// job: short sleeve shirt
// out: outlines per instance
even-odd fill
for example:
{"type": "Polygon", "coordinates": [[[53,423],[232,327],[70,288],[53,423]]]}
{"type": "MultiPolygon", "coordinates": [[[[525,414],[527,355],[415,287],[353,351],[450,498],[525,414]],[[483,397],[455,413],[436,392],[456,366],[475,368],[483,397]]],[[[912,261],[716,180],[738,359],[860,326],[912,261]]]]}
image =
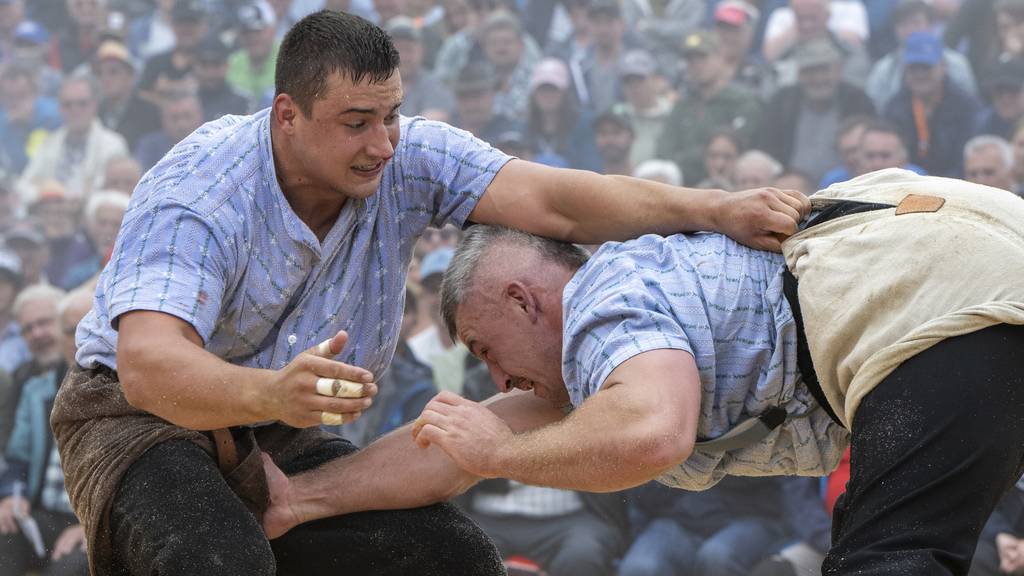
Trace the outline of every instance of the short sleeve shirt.
{"type": "Polygon", "coordinates": [[[648,235],[625,243],[607,243],[574,276],[563,292],[564,315],[563,376],[574,407],[600,391],[611,371],[637,354],[658,349],[681,349],[694,357],[700,378],[701,401],[697,440],[716,439],[739,423],[777,406],[785,408],[791,417],[760,443],[725,453],[695,450],[690,458],[658,479],[665,484],[688,489],[705,489],[715,484],[725,475],[824,475],[836,466],[847,442],[845,430],[832,422],[801,382],[796,362],[796,331],[792,313],[782,291],[783,261],[781,255],[749,249],[717,233],[667,236],[648,235]]]}
{"type": "Polygon", "coordinates": [[[206,124],[179,144],[144,177],[133,196],[108,265],[101,274],[92,310],[77,328],[78,363],[89,368],[101,363],[116,370],[117,318],[133,310],[159,311],[181,318],[194,327],[208,351],[229,362],[248,367],[279,369],[305,350],[343,329],[349,333],[349,342],[337,359],[380,373],[390,361],[396,342],[403,307],[405,278],[415,241],[426,226],[462,225],[493,178],[509,157],[463,131],[438,122],[401,118],[401,137],[392,160],[386,165],[378,192],[365,200],[349,199],[322,243],[291,209],[276,181],[267,109],[250,117],[231,116],[206,124]]]}

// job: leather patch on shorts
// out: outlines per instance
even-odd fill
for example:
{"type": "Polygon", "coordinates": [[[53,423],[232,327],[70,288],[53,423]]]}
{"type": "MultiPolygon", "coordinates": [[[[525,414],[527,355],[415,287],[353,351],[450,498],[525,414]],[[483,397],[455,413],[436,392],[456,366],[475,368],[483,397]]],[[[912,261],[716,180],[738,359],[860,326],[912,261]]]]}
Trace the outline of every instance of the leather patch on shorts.
{"type": "Polygon", "coordinates": [[[936,212],[946,203],[944,198],[934,196],[910,194],[903,199],[896,208],[895,216],[914,213],[931,213],[936,212]]]}

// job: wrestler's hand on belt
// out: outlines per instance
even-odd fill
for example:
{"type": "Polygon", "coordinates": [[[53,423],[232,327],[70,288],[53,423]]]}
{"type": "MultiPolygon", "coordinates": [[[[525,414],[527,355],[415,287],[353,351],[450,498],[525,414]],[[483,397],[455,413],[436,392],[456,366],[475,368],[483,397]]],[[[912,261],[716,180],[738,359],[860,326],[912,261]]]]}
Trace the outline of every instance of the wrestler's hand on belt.
{"type": "Polygon", "coordinates": [[[275,419],[295,427],[309,427],[321,424],[341,424],[353,421],[370,406],[377,389],[372,373],[362,368],[337,361],[333,359],[343,348],[347,340],[347,334],[340,330],[335,336],[301,353],[290,363],[278,371],[270,389],[269,406],[266,413],[275,415],[275,419]]]}
{"type": "Polygon", "coordinates": [[[745,245],[762,250],[781,251],[781,241],[797,232],[799,223],[810,213],[810,203],[806,196],[797,191],[771,188],[758,188],[724,195],[719,210],[715,211],[715,231],[725,234],[745,245]]]}

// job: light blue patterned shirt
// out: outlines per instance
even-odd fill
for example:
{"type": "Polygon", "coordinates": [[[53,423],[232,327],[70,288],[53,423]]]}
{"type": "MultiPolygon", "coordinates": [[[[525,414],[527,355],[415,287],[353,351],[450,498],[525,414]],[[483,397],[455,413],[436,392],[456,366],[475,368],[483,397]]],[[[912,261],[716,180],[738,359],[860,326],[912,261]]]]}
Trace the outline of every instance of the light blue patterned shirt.
{"type": "Polygon", "coordinates": [[[574,407],[599,391],[610,373],[629,358],[656,349],[681,349],[694,356],[701,381],[701,403],[697,434],[698,440],[716,439],[741,421],[760,415],[775,405],[785,408],[791,417],[758,444],[726,452],[694,451],[690,458],[658,479],[662,483],[686,489],[707,489],[726,475],[823,475],[835,468],[848,442],[846,430],[834,424],[801,381],[796,361],[796,330],[792,312],[782,292],[782,255],[749,249],[718,233],[666,236],[649,235],[624,243],[606,243],[574,276],[564,290],[563,376],[574,407]]]}
{"type": "Polygon", "coordinates": [[[92,310],[77,328],[78,363],[89,368],[101,363],[116,370],[117,317],[132,310],[162,311],[191,323],[211,353],[236,365],[279,370],[306,349],[344,329],[350,340],[337,359],[380,374],[390,361],[396,343],[403,306],[405,277],[415,241],[426,226],[462,225],[493,178],[509,157],[456,128],[422,119],[401,118],[401,137],[393,158],[385,168],[378,192],[366,200],[349,200],[322,243],[291,209],[278,185],[272,155],[268,110],[247,117],[231,116],[206,124],[179,144],[145,176],[134,193],[110,260],[101,275],[92,310]]]}

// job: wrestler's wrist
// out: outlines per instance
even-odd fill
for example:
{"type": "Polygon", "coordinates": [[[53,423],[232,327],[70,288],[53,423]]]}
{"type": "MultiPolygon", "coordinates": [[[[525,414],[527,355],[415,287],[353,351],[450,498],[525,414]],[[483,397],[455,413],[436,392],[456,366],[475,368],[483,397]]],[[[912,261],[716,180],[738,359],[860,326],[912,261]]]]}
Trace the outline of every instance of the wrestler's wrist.
{"type": "Polygon", "coordinates": [[[713,232],[724,233],[727,225],[731,220],[730,212],[729,193],[720,189],[710,189],[704,191],[707,204],[704,212],[705,218],[705,222],[696,228],[700,230],[705,230],[713,232]]]}

